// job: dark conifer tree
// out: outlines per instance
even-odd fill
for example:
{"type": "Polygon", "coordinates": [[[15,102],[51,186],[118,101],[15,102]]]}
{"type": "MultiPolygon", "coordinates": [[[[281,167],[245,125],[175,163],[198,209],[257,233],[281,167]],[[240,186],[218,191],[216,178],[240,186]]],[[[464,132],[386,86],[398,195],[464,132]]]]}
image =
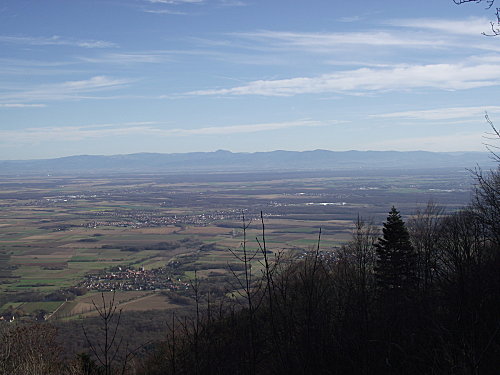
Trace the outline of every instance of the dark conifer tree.
{"type": "Polygon", "coordinates": [[[405,224],[396,208],[393,206],[383,226],[383,237],[379,238],[375,246],[377,254],[377,264],[375,270],[377,282],[382,291],[391,292],[398,294],[408,292],[415,283],[415,254],[411,243],[409,234],[405,224]]]}

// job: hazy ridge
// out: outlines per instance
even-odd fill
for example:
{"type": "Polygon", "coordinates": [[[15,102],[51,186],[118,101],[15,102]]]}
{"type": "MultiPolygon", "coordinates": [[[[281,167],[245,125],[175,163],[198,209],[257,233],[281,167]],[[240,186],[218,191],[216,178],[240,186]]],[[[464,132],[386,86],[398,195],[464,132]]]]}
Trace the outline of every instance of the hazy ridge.
{"type": "Polygon", "coordinates": [[[235,153],[228,151],[220,150],[215,152],[169,153],[142,153],[106,156],[98,155],[82,155],[48,159],[20,160],[8,160],[0,161],[0,175],[37,174],[88,173],[150,173],[226,171],[236,172],[241,171],[306,170],[377,169],[404,168],[408,169],[431,168],[473,168],[477,166],[488,168],[494,165],[490,154],[485,152],[437,152],[415,151],[408,152],[388,151],[331,151],[325,150],[303,151],[280,151],[245,153],[235,153]]]}

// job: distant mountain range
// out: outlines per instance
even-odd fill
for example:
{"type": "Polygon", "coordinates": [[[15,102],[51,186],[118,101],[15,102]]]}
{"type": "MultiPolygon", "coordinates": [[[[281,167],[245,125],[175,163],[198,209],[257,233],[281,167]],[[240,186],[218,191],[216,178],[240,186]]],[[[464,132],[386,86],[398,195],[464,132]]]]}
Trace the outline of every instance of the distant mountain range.
{"type": "Polygon", "coordinates": [[[298,152],[294,151],[281,151],[246,153],[236,153],[220,150],[215,152],[176,153],[172,154],[146,153],[107,156],[87,155],[74,156],[51,159],[23,160],[12,160],[0,161],[0,175],[82,174],[123,173],[182,173],[207,172],[293,171],[375,169],[417,169],[440,168],[473,168],[478,165],[484,168],[492,168],[495,164],[487,152],[436,152],[414,151],[408,152],[386,151],[344,151],[340,152],[320,150],[298,152]]]}

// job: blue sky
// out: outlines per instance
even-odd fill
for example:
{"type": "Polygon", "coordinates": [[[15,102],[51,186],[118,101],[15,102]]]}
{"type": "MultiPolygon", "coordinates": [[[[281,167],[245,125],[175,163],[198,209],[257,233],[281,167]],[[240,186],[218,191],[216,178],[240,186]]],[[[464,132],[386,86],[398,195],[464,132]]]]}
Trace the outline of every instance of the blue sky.
{"type": "Polygon", "coordinates": [[[494,11],[485,9],[485,4],[454,5],[452,0],[364,0],[356,1],[314,0],[308,1],[266,0],[3,0],[0,4],[0,159],[33,159],[85,154],[123,154],[139,152],[171,153],[225,149],[236,152],[283,150],[418,150],[441,151],[484,150],[484,134],[489,130],[484,118],[485,111],[500,124],[500,38],[483,36],[494,16],[494,11]]]}

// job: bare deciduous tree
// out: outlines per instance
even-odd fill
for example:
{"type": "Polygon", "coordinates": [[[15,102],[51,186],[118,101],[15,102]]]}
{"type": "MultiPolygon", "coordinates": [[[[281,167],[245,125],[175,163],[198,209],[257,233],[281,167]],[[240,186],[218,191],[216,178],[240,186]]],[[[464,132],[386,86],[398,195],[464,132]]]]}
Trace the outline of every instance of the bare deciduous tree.
{"type": "Polygon", "coordinates": [[[102,325],[101,330],[102,336],[96,339],[92,339],[84,325],[82,327],[84,335],[92,353],[101,367],[104,375],[120,374],[123,375],[127,373],[129,365],[135,354],[145,344],[142,344],[133,349],[129,349],[129,343],[123,340],[124,336],[118,335],[118,330],[120,326],[122,310],[117,308],[117,304],[115,301],[115,290],[110,298],[107,302],[104,293],[101,293],[101,303],[100,307],[93,299],[92,301],[102,325]]]}
{"type": "Polygon", "coordinates": [[[412,243],[416,252],[417,260],[417,276],[420,290],[425,294],[430,286],[432,285],[437,267],[438,255],[439,250],[437,245],[440,233],[439,230],[443,216],[444,209],[433,202],[429,201],[425,208],[417,210],[416,214],[412,216],[408,222],[408,227],[412,243]]]}
{"type": "MultiPolygon", "coordinates": [[[[500,34],[500,7],[499,9],[497,6],[495,15],[496,17],[496,21],[494,21],[490,22],[491,31],[486,32],[481,33],[486,36],[499,36],[500,34]]],[[[483,3],[486,5],[486,9],[492,9],[495,3],[495,0],[452,0],[455,4],[459,5],[467,3],[483,3]]]]}
{"type": "Polygon", "coordinates": [[[2,323],[0,326],[0,374],[11,375],[48,375],[60,373],[61,368],[59,359],[60,349],[56,343],[56,329],[47,323],[23,324],[18,325],[9,323],[2,323]]]}

